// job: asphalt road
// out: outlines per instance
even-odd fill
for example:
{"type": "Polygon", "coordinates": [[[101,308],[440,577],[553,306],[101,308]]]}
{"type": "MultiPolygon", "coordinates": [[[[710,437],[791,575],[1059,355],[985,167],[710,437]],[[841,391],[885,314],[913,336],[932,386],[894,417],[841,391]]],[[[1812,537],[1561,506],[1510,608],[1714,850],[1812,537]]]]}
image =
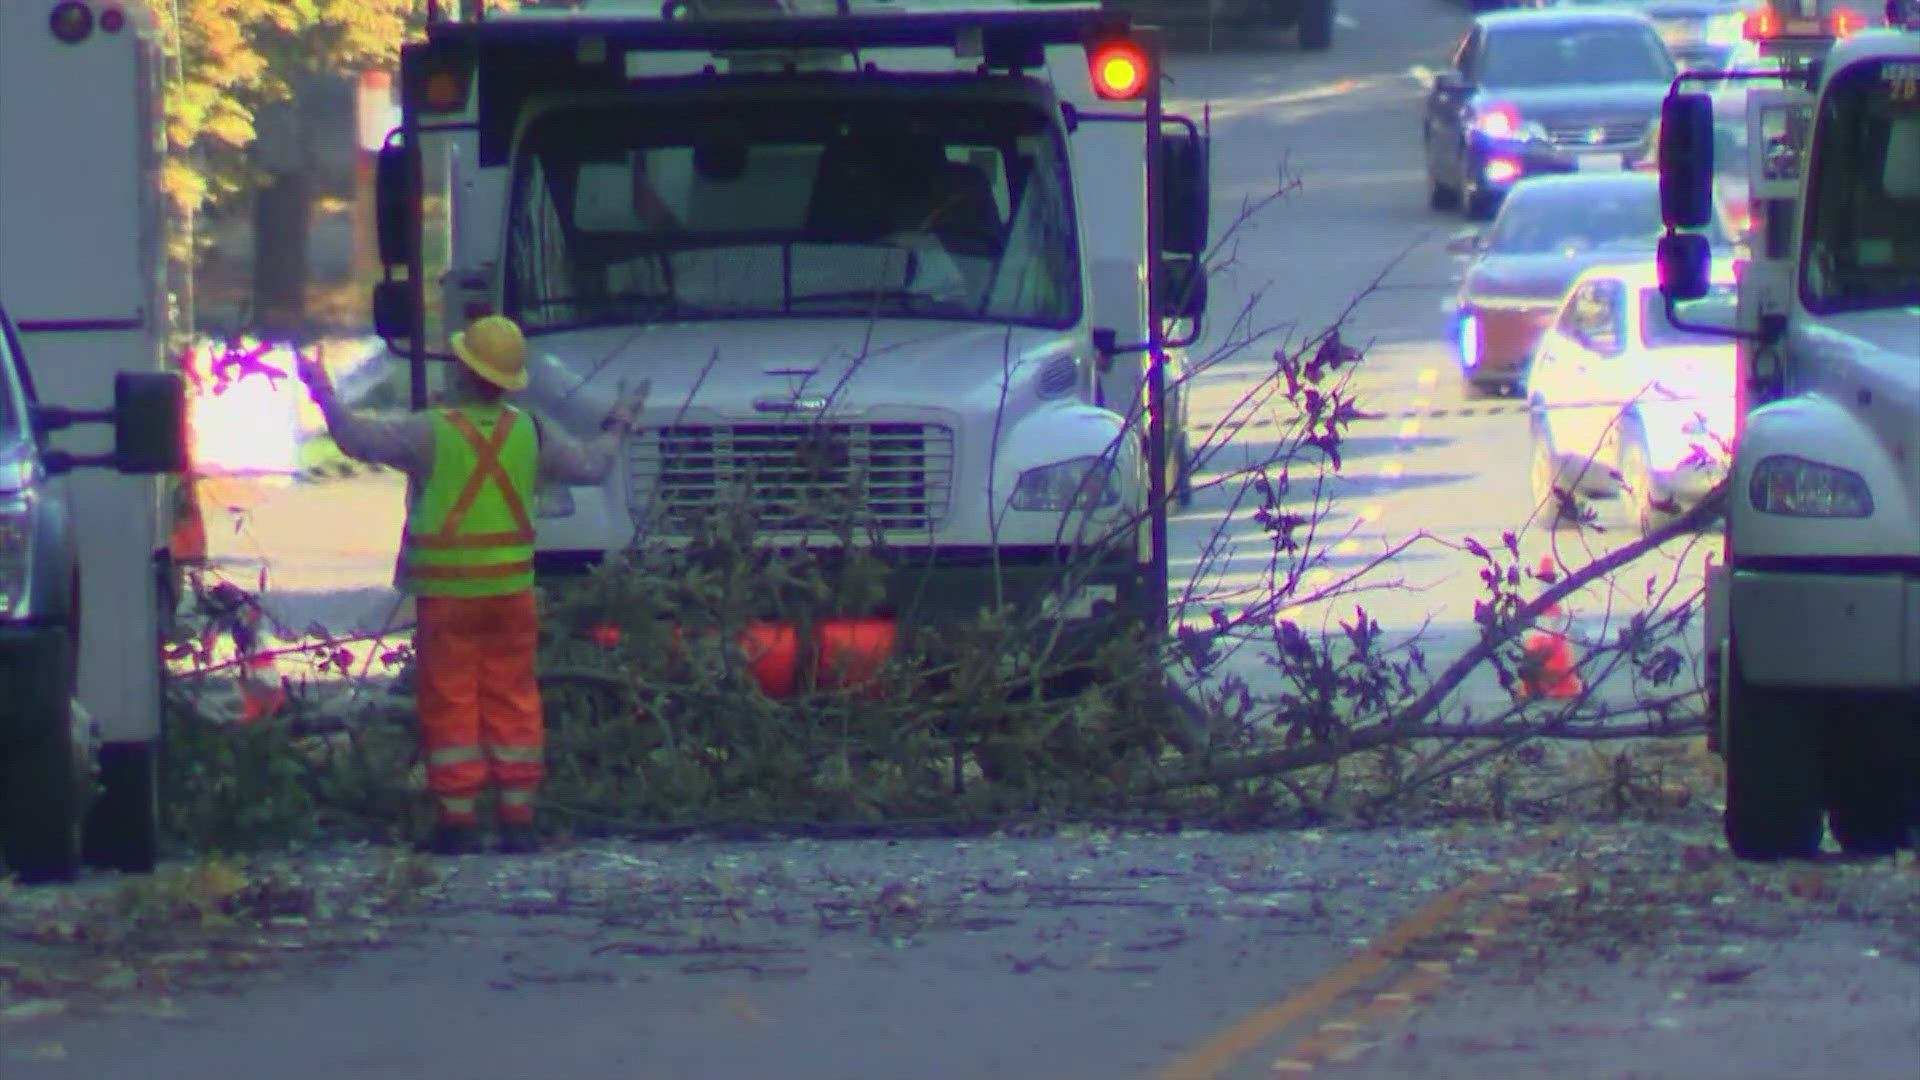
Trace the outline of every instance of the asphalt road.
{"type": "MultiPolygon", "coordinates": [[[[471,859],[454,870],[440,911],[381,952],[251,989],[244,998],[183,994],[184,1019],[69,1020],[0,1027],[9,1077],[398,1076],[437,1078],[660,1076],[868,1078],[1398,1076],[1908,1076],[1920,1041],[1920,936],[1877,918],[1920,906],[1912,864],[1818,868],[1818,882],[1733,867],[1699,814],[1682,824],[1579,831],[1567,840],[1513,830],[821,845],[598,846],[520,864],[471,859]]],[[[1213,102],[1217,222],[1291,177],[1299,188],[1242,228],[1233,267],[1214,283],[1216,313],[1252,299],[1250,326],[1277,329],[1263,344],[1221,357],[1198,382],[1195,418],[1210,423],[1266,376],[1285,333],[1314,334],[1359,297],[1343,337],[1368,350],[1353,383],[1361,408],[1384,416],[1354,424],[1320,535],[1337,538],[1306,584],[1320,587],[1417,530],[1436,537],[1388,566],[1360,602],[1394,635],[1430,624],[1425,652],[1441,662],[1469,642],[1479,565],[1447,547],[1472,536],[1489,547],[1530,520],[1524,413],[1464,399],[1439,340],[1438,305],[1455,267],[1440,245],[1460,222],[1426,210],[1418,141],[1419,68],[1441,64],[1465,17],[1442,0],[1343,0],[1343,36],[1328,55],[1302,56],[1281,40],[1176,57],[1176,95],[1213,102]]],[[[287,624],[373,629],[393,610],[387,577],[399,520],[398,485],[379,477],[320,485],[223,481],[217,502],[246,506],[244,528],[212,522],[216,552],[246,582],[265,564],[274,612],[287,624]]],[[[1227,580],[1195,586],[1214,604],[1265,566],[1258,526],[1231,506],[1234,483],[1204,490],[1174,524],[1174,550],[1188,568],[1222,534],[1240,546],[1227,580]]],[[[1285,413],[1269,409],[1218,451],[1217,474],[1262,458],[1285,413]]],[[[1691,576],[1698,567],[1665,552],[1634,573],[1610,614],[1619,619],[1649,574],[1691,576]]],[[[1354,597],[1290,610],[1303,626],[1349,615],[1354,597]]],[[[1463,703],[1487,710],[1508,700],[1485,676],[1463,688],[1463,703]]],[[[1609,599],[1595,589],[1568,604],[1590,629],[1609,599]]],[[[1551,550],[1536,527],[1521,540],[1527,565],[1551,550]]],[[[1234,669],[1262,679],[1258,654],[1245,654],[1234,669]]],[[[1564,561],[1584,562],[1561,533],[1564,561]]]]}

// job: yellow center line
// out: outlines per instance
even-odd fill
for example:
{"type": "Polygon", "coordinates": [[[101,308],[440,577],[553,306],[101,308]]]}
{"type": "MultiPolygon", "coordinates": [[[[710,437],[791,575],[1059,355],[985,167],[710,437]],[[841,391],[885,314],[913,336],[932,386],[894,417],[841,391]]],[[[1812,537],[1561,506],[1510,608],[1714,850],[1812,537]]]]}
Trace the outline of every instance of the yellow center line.
{"type": "MultiPolygon", "coordinates": [[[[1237,1021],[1205,1041],[1159,1073],[1159,1080],[1211,1080],[1278,1034],[1337,1004],[1342,998],[1384,972],[1412,946],[1458,915],[1469,902],[1513,880],[1507,863],[1555,841],[1561,832],[1556,828],[1517,845],[1493,868],[1484,870],[1439,895],[1391,929],[1378,942],[1300,990],[1237,1021]]],[[[1444,975],[1429,968],[1418,968],[1384,995],[1396,1009],[1433,990],[1444,975]]],[[[1275,1072],[1311,1072],[1315,1064],[1313,1040],[1318,1031],[1298,1047],[1291,1049],[1272,1065],[1275,1072]]],[[[1343,1018],[1359,1025],[1360,1017],[1343,1018]]]]}
{"type": "MultiPolygon", "coordinates": [[[[1434,1000],[1450,981],[1453,965],[1446,961],[1428,960],[1415,962],[1412,969],[1389,988],[1347,1016],[1326,1023],[1289,1050],[1282,1060],[1298,1065],[1308,1065],[1308,1069],[1290,1068],[1288,1072],[1303,1073],[1353,1047],[1338,1060],[1349,1063],[1371,1046],[1356,1043],[1363,1030],[1398,1018],[1409,1012],[1415,1004],[1434,1000]]],[[[1550,872],[1537,875],[1523,892],[1501,894],[1499,903],[1486,912],[1474,927],[1490,938],[1501,928],[1526,914],[1534,900],[1563,887],[1564,876],[1550,872]]],[[[1473,959],[1474,950],[1462,950],[1461,961],[1473,959]]]]}

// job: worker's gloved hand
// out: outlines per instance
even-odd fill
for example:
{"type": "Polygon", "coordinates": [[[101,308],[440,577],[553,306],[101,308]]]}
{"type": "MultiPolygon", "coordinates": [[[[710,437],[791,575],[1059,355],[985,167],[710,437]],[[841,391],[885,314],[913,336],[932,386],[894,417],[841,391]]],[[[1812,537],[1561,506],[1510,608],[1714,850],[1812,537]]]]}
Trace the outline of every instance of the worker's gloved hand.
{"type": "Polygon", "coordinates": [[[296,370],[299,377],[317,401],[333,392],[333,384],[320,356],[317,351],[310,354],[303,351],[296,353],[296,370]]]}
{"type": "Polygon", "coordinates": [[[643,378],[637,387],[630,390],[625,379],[620,380],[616,389],[617,401],[603,423],[603,429],[612,429],[616,427],[624,431],[632,430],[650,395],[652,380],[643,378]]]}

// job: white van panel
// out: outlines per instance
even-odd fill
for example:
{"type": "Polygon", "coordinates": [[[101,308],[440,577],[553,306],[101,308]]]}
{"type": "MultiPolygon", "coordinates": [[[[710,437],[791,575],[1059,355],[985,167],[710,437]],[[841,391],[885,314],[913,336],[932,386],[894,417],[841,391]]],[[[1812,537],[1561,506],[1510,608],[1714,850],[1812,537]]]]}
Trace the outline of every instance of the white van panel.
{"type": "Polygon", "coordinates": [[[97,29],[77,45],[64,45],[52,36],[47,18],[51,5],[40,0],[8,0],[0,5],[0,145],[7,149],[0,175],[0,294],[23,331],[44,323],[130,325],[155,317],[156,283],[147,272],[154,264],[128,255],[129,243],[158,244],[157,217],[142,214],[155,205],[151,189],[158,160],[148,117],[128,114],[127,101],[152,99],[140,90],[147,73],[133,22],[114,35],[97,29]]]}

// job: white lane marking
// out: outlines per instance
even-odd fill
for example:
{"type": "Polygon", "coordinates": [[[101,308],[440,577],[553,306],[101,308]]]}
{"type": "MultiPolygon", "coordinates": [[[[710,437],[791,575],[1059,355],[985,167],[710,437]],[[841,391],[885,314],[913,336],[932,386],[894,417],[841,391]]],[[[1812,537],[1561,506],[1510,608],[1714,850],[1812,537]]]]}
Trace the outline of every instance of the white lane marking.
{"type": "Polygon", "coordinates": [[[1382,478],[1391,480],[1401,477],[1404,473],[1404,464],[1397,460],[1390,460],[1382,464],[1379,471],[1382,478]]]}
{"type": "Polygon", "coordinates": [[[1360,25],[1356,20],[1349,16],[1344,14],[1337,14],[1335,20],[1336,26],[1341,29],[1348,30],[1354,30],[1358,29],[1360,25]]]}
{"type": "Polygon", "coordinates": [[[1416,437],[1420,428],[1420,423],[1418,419],[1403,420],[1398,430],[1397,439],[1406,440],[1416,437]]]}

